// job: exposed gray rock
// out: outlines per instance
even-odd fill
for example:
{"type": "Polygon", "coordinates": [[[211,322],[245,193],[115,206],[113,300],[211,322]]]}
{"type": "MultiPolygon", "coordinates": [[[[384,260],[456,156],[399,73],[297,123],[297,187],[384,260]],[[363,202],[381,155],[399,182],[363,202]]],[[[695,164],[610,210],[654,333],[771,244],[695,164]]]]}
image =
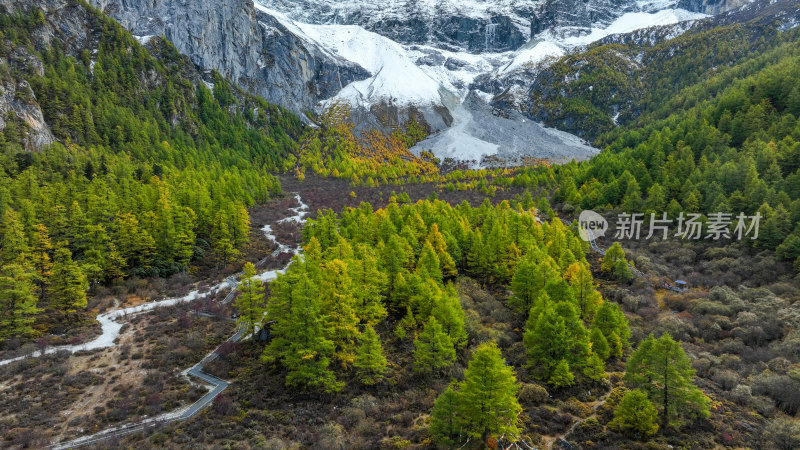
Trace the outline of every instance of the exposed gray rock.
{"type": "Polygon", "coordinates": [[[282,105],[300,114],[313,110],[318,102],[331,97],[349,83],[367,78],[371,75],[358,65],[341,59],[300,38],[273,17],[257,10],[250,0],[90,0],[94,5],[115,19],[137,36],[163,35],[175,45],[179,52],[187,55],[200,68],[216,71],[253,93],[261,96],[271,102],[282,105]]]}
{"type": "Polygon", "coordinates": [[[302,22],[320,24],[354,24],[404,44],[423,44],[451,50],[465,50],[473,53],[510,51],[518,48],[527,41],[529,24],[537,0],[502,0],[473,5],[450,1],[433,2],[418,0],[261,0],[270,7],[284,12],[302,22]]]}
{"type": "Polygon", "coordinates": [[[636,2],[628,0],[546,0],[541,2],[535,11],[531,23],[531,35],[535,35],[545,31],[558,28],[573,33],[582,30],[588,31],[591,25],[598,23],[609,23],[626,12],[638,10],[636,2]]]}
{"type": "Polygon", "coordinates": [[[717,15],[746,5],[753,0],[679,0],[677,7],[692,11],[699,12],[711,15],[717,15]]]}
{"type": "Polygon", "coordinates": [[[448,105],[456,117],[452,127],[433,135],[415,146],[412,151],[418,153],[424,150],[429,150],[442,160],[449,158],[461,161],[472,161],[475,165],[492,166],[510,166],[524,164],[529,158],[542,159],[557,162],[586,159],[598,153],[598,149],[592,147],[582,140],[572,135],[551,128],[547,128],[515,111],[501,111],[493,108],[472,92],[461,105],[448,105]]]}
{"type": "MultiPolygon", "coordinates": [[[[0,80],[0,131],[4,131],[11,121],[17,125],[17,131],[21,135],[23,144],[26,150],[36,151],[56,141],[46,121],[31,86],[25,79],[10,78],[0,80]]],[[[27,49],[19,47],[10,52],[7,58],[0,58],[0,67],[24,68],[32,75],[42,76],[44,72],[43,66],[40,60],[27,52],[27,49]]],[[[0,12],[8,12],[27,9],[30,5],[26,2],[19,0],[0,0],[0,12]]],[[[44,42],[50,43],[55,38],[56,32],[52,27],[44,26],[39,31],[39,35],[44,42]]],[[[48,0],[41,2],[43,8],[49,11],[59,10],[65,7],[65,2],[61,0],[48,0]]],[[[75,26],[74,22],[66,21],[63,25],[66,29],[74,28],[76,37],[85,36],[85,28],[75,26]]]]}
{"type": "MultiPolygon", "coordinates": [[[[430,133],[446,129],[451,126],[454,120],[450,110],[444,104],[438,105],[398,105],[385,100],[378,103],[373,104],[368,107],[362,106],[355,106],[351,112],[351,119],[356,125],[358,131],[378,130],[384,133],[390,133],[406,124],[412,117],[418,122],[430,133]]],[[[453,95],[442,91],[442,95],[449,96],[453,95]]]]}
{"type": "MultiPolygon", "coordinates": [[[[6,128],[8,119],[20,124],[19,131],[23,137],[23,143],[26,149],[30,151],[38,150],[45,146],[53,143],[55,139],[43,116],[30,85],[24,80],[18,81],[7,81],[0,85],[0,132],[6,128]]],[[[5,64],[1,60],[0,65],[5,64]]]]}

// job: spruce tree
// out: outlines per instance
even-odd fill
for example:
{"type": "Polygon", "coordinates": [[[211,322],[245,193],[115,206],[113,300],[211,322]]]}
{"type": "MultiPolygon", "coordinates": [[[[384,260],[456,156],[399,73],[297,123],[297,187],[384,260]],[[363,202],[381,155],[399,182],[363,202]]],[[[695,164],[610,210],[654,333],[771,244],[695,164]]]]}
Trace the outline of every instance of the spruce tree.
{"type": "Polygon", "coordinates": [[[517,398],[519,388],[513,369],[505,363],[500,350],[494,342],[480,344],[475,351],[464,374],[465,379],[461,384],[458,395],[459,412],[464,430],[468,436],[481,439],[480,443],[486,443],[489,437],[501,435],[509,436],[511,441],[518,433],[519,414],[522,410],[517,398]]]}
{"type": "Polygon", "coordinates": [[[234,247],[240,247],[248,242],[249,242],[250,224],[250,219],[246,208],[243,204],[239,203],[232,207],[230,215],[231,221],[230,228],[231,240],[234,247]]]}
{"type": "Polygon", "coordinates": [[[365,385],[373,385],[382,380],[387,369],[387,361],[383,353],[383,349],[378,335],[371,325],[367,325],[359,338],[359,344],[354,365],[359,381],[365,385]]]}
{"type": "Polygon", "coordinates": [[[409,262],[413,256],[413,251],[411,247],[403,238],[396,234],[392,234],[383,251],[381,260],[385,271],[389,277],[394,278],[401,270],[409,267],[409,262]]]}
{"type": "Polygon", "coordinates": [[[431,419],[429,431],[436,443],[441,446],[451,448],[460,444],[462,432],[460,413],[459,393],[452,383],[436,400],[433,408],[431,412],[431,419]]]}
{"type": "Polygon", "coordinates": [[[485,244],[483,236],[479,230],[470,230],[468,237],[468,245],[466,250],[467,258],[467,266],[469,273],[483,281],[487,280],[491,272],[491,265],[488,245],[485,244]]]}
{"type": "Polygon", "coordinates": [[[215,215],[211,237],[215,254],[220,264],[223,265],[231,263],[239,256],[239,252],[235,247],[230,230],[227,216],[220,211],[215,215]]]}
{"type": "Polygon", "coordinates": [[[244,265],[242,278],[238,286],[240,292],[234,304],[239,313],[238,321],[239,325],[245,329],[245,336],[254,332],[256,327],[261,324],[266,310],[265,303],[265,295],[264,288],[261,281],[256,275],[256,270],[253,264],[249,262],[244,265]]]}
{"type": "Polygon", "coordinates": [[[618,261],[623,261],[627,264],[625,257],[625,253],[619,242],[614,242],[611,247],[607,250],[603,258],[601,265],[601,269],[605,272],[613,272],[615,268],[618,261]]]}
{"type": "Polygon", "coordinates": [[[131,269],[137,268],[144,269],[149,268],[155,253],[155,242],[152,236],[147,231],[143,229],[138,219],[132,213],[118,213],[113,224],[113,239],[117,244],[120,255],[125,261],[127,267],[131,269]]]}
{"type": "Polygon", "coordinates": [[[336,346],[335,358],[343,367],[347,367],[354,361],[355,355],[356,341],[359,334],[358,327],[359,321],[353,283],[348,274],[346,262],[337,259],[325,261],[319,280],[319,293],[322,300],[321,305],[325,314],[325,327],[327,331],[327,336],[336,346]]]}
{"type": "Polygon", "coordinates": [[[547,382],[557,388],[571,386],[574,382],[574,376],[571,371],[570,366],[566,359],[560,359],[555,367],[547,382]]]}
{"type": "Polygon", "coordinates": [[[606,378],[605,369],[605,365],[602,358],[596,353],[592,353],[588,357],[584,366],[583,372],[585,376],[594,381],[600,381],[606,378]]]}
{"type": "Polygon", "coordinates": [[[406,306],[406,315],[399,322],[395,329],[394,334],[400,339],[404,339],[411,331],[413,339],[417,338],[416,332],[417,324],[410,306],[406,306]]]}
{"type": "Polygon", "coordinates": [[[653,405],[644,391],[636,389],[626,393],[614,411],[614,419],[609,423],[609,427],[626,433],[638,435],[645,438],[655,434],[658,430],[659,426],[656,422],[657,414],[653,405]]]}
{"type": "Polygon", "coordinates": [[[609,356],[619,358],[623,356],[623,345],[622,341],[616,332],[612,331],[608,336],[607,340],[609,348],[609,356]]]}
{"type": "Polygon", "coordinates": [[[55,250],[54,261],[50,283],[50,305],[55,309],[61,312],[65,319],[70,316],[74,316],[77,311],[87,307],[87,299],[86,292],[88,289],[88,281],[78,264],[73,261],[71,252],[65,247],[61,246],[55,250]]]}
{"type": "Polygon", "coordinates": [[[622,349],[627,347],[630,334],[627,319],[617,304],[606,301],[601,304],[596,313],[593,319],[592,326],[600,330],[606,338],[610,347],[611,356],[622,356],[622,349]],[[616,338],[611,337],[612,333],[616,334],[616,338]],[[612,342],[612,340],[619,341],[619,344],[612,342]]]}
{"type": "Polygon", "coordinates": [[[570,265],[567,269],[565,276],[566,280],[568,281],[574,297],[579,309],[581,318],[587,320],[592,317],[599,304],[602,300],[598,292],[594,290],[593,279],[587,263],[576,262],[570,265]]]}
{"type": "Polygon", "coordinates": [[[0,341],[12,337],[32,337],[35,333],[32,325],[35,320],[35,316],[39,311],[36,306],[37,301],[32,280],[32,274],[22,266],[16,263],[4,264],[0,270],[0,341]]]}
{"type": "Polygon", "coordinates": [[[584,366],[590,354],[588,334],[583,325],[574,306],[565,302],[560,302],[556,304],[545,306],[540,311],[533,310],[528,320],[523,338],[523,342],[526,348],[528,359],[528,364],[533,368],[537,378],[555,384],[563,384],[564,375],[556,376],[557,369],[563,371],[563,367],[559,367],[562,361],[567,362],[569,367],[576,369],[584,366]]]}
{"type": "Polygon", "coordinates": [[[434,223],[431,227],[430,232],[428,233],[426,241],[431,244],[439,260],[442,274],[446,277],[454,277],[457,273],[455,262],[447,250],[448,247],[444,237],[439,230],[438,224],[434,223]]]}
{"type": "Polygon", "coordinates": [[[453,342],[449,336],[443,329],[435,317],[431,316],[419,336],[414,342],[415,349],[414,352],[415,370],[422,373],[433,374],[451,366],[455,362],[456,354],[453,342]]]}
{"type": "Polygon", "coordinates": [[[540,296],[549,281],[560,278],[560,275],[554,264],[550,258],[545,256],[544,261],[536,261],[529,256],[524,259],[517,266],[511,282],[511,287],[514,295],[510,301],[511,305],[521,311],[529,311],[532,307],[536,306],[536,301],[540,296]]]}
{"type": "Polygon", "coordinates": [[[437,283],[441,283],[443,278],[439,260],[432,246],[428,241],[424,246],[416,267],[416,272],[420,277],[434,279],[437,283]]]}
{"type": "Polygon", "coordinates": [[[355,249],[355,258],[347,262],[349,275],[357,287],[353,292],[355,298],[356,310],[358,316],[362,322],[374,326],[387,316],[386,308],[383,303],[383,294],[387,288],[386,274],[380,270],[377,257],[374,251],[364,244],[358,244],[355,249]]]}
{"type": "Polygon", "coordinates": [[[592,352],[596,354],[604,361],[608,359],[611,354],[609,344],[606,338],[598,327],[593,327],[590,333],[590,339],[592,352]]]}
{"type": "Polygon", "coordinates": [[[193,228],[196,219],[196,215],[192,209],[188,208],[182,208],[175,214],[175,231],[174,256],[176,260],[182,267],[187,267],[195,252],[195,243],[196,235],[193,228]]]}
{"type": "Polygon", "coordinates": [[[450,337],[456,347],[461,347],[467,343],[467,334],[465,329],[464,316],[464,312],[458,297],[454,289],[451,286],[435,298],[433,307],[431,313],[442,326],[445,331],[450,337]]]}
{"type": "Polygon", "coordinates": [[[537,264],[525,258],[523,261],[519,263],[512,278],[511,285],[513,296],[510,300],[511,304],[521,311],[529,311],[534,305],[534,299],[543,286],[537,286],[535,276],[537,264]]]}
{"type": "Polygon", "coordinates": [[[620,282],[627,283],[631,281],[635,278],[626,260],[622,259],[614,263],[613,270],[612,272],[615,279],[620,282]]]}
{"type": "Polygon", "coordinates": [[[666,333],[657,339],[651,335],[641,343],[638,349],[632,354],[627,363],[625,379],[633,388],[644,390],[659,412],[662,428],[681,424],[685,418],[707,417],[709,413],[708,398],[692,383],[695,372],[680,343],[674,340],[666,333]]]}
{"type": "Polygon", "coordinates": [[[318,288],[308,277],[306,273],[301,272],[297,276],[291,290],[289,302],[280,302],[280,306],[288,308],[288,314],[282,314],[277,318],[271,317],[274,321],[271,331],[274,337],[262,354],[262,361],[269,363],[279,361],[287,370],[286,385],[318,389],[328,392],[334,392],[340,390],[343,384],[335,379],[335,374],[328,368],[336,345],[326,337],[325,320],[321,308],[318,288]]]}
{"type": "Polygon", "coordinates": [[[40,301],[44,304],[46,299],[45,295],[50,278],[52,274],[52,263],[50,255],[53,249],[47,228],[42,224],[38,224],[34,226],[33,240],[31,248],[31,260],[35,273],[34,282],[38,287],[38,293],[40,301]]]}
{"type": "Polygon", "coordinates": [[[23,225],[20,220],[18,215],[13,209],[7,209],[3,215],[2,238],[0,242],[0,260],[6,263],[15,263],[24,266],[28,266],[29,262],[29,248],[23,225]]]}

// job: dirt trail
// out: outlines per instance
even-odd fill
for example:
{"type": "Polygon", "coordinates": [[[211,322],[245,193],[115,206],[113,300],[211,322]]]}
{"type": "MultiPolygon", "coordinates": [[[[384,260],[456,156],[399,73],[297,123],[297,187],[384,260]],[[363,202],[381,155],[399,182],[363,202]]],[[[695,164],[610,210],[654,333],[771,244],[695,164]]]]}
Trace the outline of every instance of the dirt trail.
{"type": "Polygon", "coordinates": [[[586,405],[592,408],[592,414],[584,418],[574,421],[570,426],[563,434],[541,436],[544,443],[543,448],[549,450],[557,448],[553,446],[560,441],[565,441],[569,445],[565,448],[572,448],[572,447],[567,438],[573,433],[577,426],[591,418],[596,417],[598,408],[605,402],[612,392],[614,390],[610,390],[603,395],[603,396],[596,400],[586,405]]]}

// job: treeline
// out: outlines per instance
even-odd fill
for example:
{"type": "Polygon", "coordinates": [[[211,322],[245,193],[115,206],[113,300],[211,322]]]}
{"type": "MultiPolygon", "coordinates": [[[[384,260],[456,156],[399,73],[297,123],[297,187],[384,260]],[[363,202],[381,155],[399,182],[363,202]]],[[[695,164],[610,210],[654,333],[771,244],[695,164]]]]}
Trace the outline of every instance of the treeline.
{"type": "Polygon", "coordinates": [[[6,125],[0,134],[0,228],[1,238],[0,279],[11,280],[0,286],[0,300],[4,321],[0,337],[32,335],[47,330],[46,326],[31,328],[31,323],[40,311],[63,311],[60,320],[86,304],[86,286],[112,282],[128,276],[165,276],[187,269],[198,257],[213,256],[219,265],[233,261],[250,234],[247,208],[281,192],[279,182],[272,174],[295,145],[294,138],[302,133],[300,120],[280,108],[244,94],[215,74],[213,90],[201,83],[192,65],[162,39],[155,43],[158,60],[117,24],[84,4],[76,3],[97,35],[96,51],[73,49],[56,38],[49,47],[37,36],[46,28],[58,28],[46,22],[39,8],[0,14],[0,58],[9,63],[0,64],[3,78],[16,83],[28,80],[35,97],[26,98],[24,88],[17,93],[20,101],[40,106],[47,122],[59,142],[35,152],[22,148],[28,125],[14,115],[5,118],[6,125]]]}
{"type": "Polygon", "coordinates": [[[606,150],[588,162],[521,171],[511,184],[525,186],[549,186],[555,189],[554,199],[570,211],[580,208],[618,208],[627,212],[656,213],[659,218],[664,211],[674,220],[681,212],[706,214],[714,212],[761,214],[759,237],[751,244],[758,248],[774,250],[779,259],[795,263],[796,270],[800,271],[800,124],[800,93],[796,81],[800,75],[800,47],[795,40],[780,46],[761,58],[767,61],[762,65],[745,63],[730,69],[742,77],[731,80],[726,71],[684,90],[670,101],[674,105],[695,105],[685,110],[675,110],[663,119],[656,119],[660,113],[644,116],[634,125],[618,129],[601,137],[598,142],[606,150]]]}

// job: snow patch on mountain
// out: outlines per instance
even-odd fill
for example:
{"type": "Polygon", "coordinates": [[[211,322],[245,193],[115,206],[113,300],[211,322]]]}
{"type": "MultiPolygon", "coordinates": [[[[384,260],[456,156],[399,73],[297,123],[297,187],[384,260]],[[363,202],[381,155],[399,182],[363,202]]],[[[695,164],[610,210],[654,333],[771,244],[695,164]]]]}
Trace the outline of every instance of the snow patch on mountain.
{"type": "MultiPolygon", "coordinates": [[[[644,12],[630,12],[622,15],[606,27],[593,27],[588,34],[570,33],[568,29],[549,30],[538,35],[526,46],[512,54],[510,62],[497,72],[499,76],[523,69],[529,69],[548,61],[556,59],[578,48],[583,47],[612,35],[628,33],[638,30],[658,26],[671,25],[682,22],[699,20],[708,17],[706,14],[692,12],[681,9],[664,9],[652,13],[644,12]]],[[[639,2],[641,7],[657,7],[661,4],[669,4],[669,0],[649,2],[639,2]]]]}
{"type": "Polygon", "coordinates": [[[470,86],[478,76],[492,71],[496,68],[506,63],[509,53],[497,53],[475,54],[467,52],[449,51],[430,46],[412,45],[406,48],[407,56],[411,58],[420,69],[446,89],[455,94],[461,99],[465,98],[469,91],[470,86]]]}
{"type": "Polygon", "coordinates": [[[532,46],[523,48],[519,50],[512,56],[511,61],[500,70],[501,74],[512,72],[520,69],[533,67],[547,61],[559,58],[565,54],[565,49],[557,43],[550,41],[540,40],[534,42],[532,46]]]}
{"type": "MultiPolygon", "coordinates": [[[[370,78],[348,84],[332,99],[325,102],[344,100],[355,106],[367,107],[385,101],[398,106],[415,105],[442,105],[442,88],[462,100],[470,93],[473,81],[480,75],[490,73],[501,76],[520,70],[529,69],[556,59],[573,50],[614,34],[625,33],[638,29],[699,19],[707,16],[680,9],[664,9],[654,12],[631,12],[624,14],[607,26],[592,28],[589,32],[562,28],[541,33],[520,49],[512,52],[474,54],[466,51],[454,51],[427,45],[402,45],[382,35],[369,31],[358,25],[337,25],[337,18],[357,10],[364,13],[380,6],[381,16],[408,13],[406,2],[385,2],[381,5],[360,0],[331,3],[325,0],[296,2],[271,1],[269,7],[256,2],[256,8],[274,17],[295,34],[315,44],[330,54],[358,64],[373,74],[370,78]],[[302,20],[329,23],[325,25],[306,23],[302,20]]],[[[465,16],[490,17],[493,12],[508,11],[519,7],[518,2],[511,1],[491,2],[469,0],[447,4],[446,8],[465,16]]],[[[415,13],[432,13],[446,6],[435,0],[422,0],[414,3],[415,13]]],[[[675,0],[640,0],[636,6],[644,11],[675,5],[675,0]]]]}
{"type": "Polygon", "coordinates": [[[439,84],[413,62],[403,47],[387,38],[354,25],[320,25],[298,24],[305,34],[334,53],[367,69],[373,76],[365,80],[354,82],[346,86],[334,99],[346,100],[356,105],[370,105],[383,100],[389,100],[395,105],[402,106],[407,105],[440,104],[439,84]]]}
{"type": "MultiPolygon", "coordinates": [[[[372,25],[382,24],[394,20],[403,20],[413,17],[430,19],[449,15],[477,19],[490,19],[498,14],[510,17],[515,25],[526,37],[530,37],[530,17],[527,13],[547,0],[463,0],[453,1],[431,0],[260,0],[269,2],[270,6],[286,13],[291,17],[306,23],[323,24],[350,24],[357,23],[371,29],[372,25]]],[[[674,3],[678,0],[670,0],[674,3]]]]}
{"type": "Polygon", "coordinates": [[[665,9],[654,13],[640,12],[630,12],[623,15],[610,24],[607,28],[593,28],[589,34],[582,36],[573,36],[560,40],[561,44],[567,47],[576,47],[590,44],[603,38],[610,35],[628,33],[637,30],[657,26],[671,25],[680,22],[692,20],[697,20],[708,17],[706,14],[696,13],[681,9],[665,9]]]}
{"type": "Polygon", "coordinates": [[[368,107],[382,101],[388,101],[397,106],[416,105],[437,105],[442,103],[439,92],[440,84],[418,67],[402,46],[390,39],[356,25],[319,25],[297,22],[280,13],[255,2],[256,8],[274,17],[294,33],[324,49],[331,54],[360,65],[373,75],[369,78],[348,84],[332,99],[327,100],[324,104],[342,100],[349,102],[351,105],[368,107]]]}

